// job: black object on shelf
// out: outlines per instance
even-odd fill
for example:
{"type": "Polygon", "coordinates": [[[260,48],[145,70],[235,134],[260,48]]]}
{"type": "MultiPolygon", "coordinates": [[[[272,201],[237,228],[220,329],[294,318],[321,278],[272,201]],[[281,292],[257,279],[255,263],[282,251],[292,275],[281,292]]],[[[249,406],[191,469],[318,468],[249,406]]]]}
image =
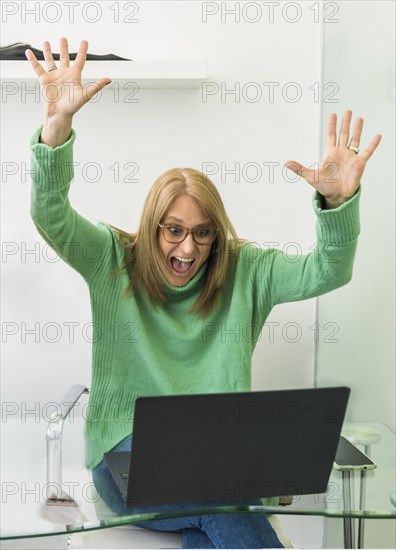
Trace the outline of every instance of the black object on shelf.
{"type": "MultiPolygon", "coordinates": [[[[20,42],[5,46],[0,48],[0,60],[18,60],[27,61],[25,54],[25,49],[30,49],[35,55],[38,60],[44,60],[43,51],[33,47],[29,44],[20,42]]],[[[94,61],[132,61],[131,59],[123,58],[113,54],[98,55],[87,53],[86,59],[94,61]]],[[[58,61],[60,54],[58,53],[52,53],[54,61],[58,61]]],[[[78,53],[69,53],[70,60],[74,60],[78,53]]]]}

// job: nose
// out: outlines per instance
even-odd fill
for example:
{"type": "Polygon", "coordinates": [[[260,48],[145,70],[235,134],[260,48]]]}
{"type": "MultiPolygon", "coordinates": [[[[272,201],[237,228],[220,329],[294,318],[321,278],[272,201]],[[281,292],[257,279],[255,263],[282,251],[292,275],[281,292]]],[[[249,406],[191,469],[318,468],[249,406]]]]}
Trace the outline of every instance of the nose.
{"type": "Polygon", "coordinates": [[[179,248],[183,251],[183,254],[187,256],[192,254],[196,246],[191,233],[189,233],[184,240],[179,244],[179,248]]]}

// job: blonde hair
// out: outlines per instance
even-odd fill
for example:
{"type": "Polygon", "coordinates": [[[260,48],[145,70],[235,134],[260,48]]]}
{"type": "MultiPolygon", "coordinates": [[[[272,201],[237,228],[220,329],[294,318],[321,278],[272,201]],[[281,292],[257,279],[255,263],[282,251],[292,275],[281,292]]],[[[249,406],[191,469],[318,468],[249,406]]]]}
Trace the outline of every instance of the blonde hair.
{"type": "MultiPolygon", "coordinates": [[[[144,205],[139,228],[136,233],[127,233],[113,226],[119,237],[119,241],[125,250],[125,261],[122,269],[127,271],[131,280],[126,290],[127,294],[132,293],[138,284],[144,288],[151,303],[154,307],[165,300],[164,282],[167,278],[167,272],[159,244],[159,226],[173,200],[181,195],[186,194],[194,199],[216,229],[215,237],[208,260],[203,290],[191,309],[191,313],[196,312],[204,317],[217,306],[229,267],[231,258],[236,258],[235,253],[230,254],[230,245],[239,243],[236,233],[226,213],[223,202],[217,189],[209,177],[197,170],[189,168],[174,168],[167,171],[157,178],[147,196],[144,205]]],[[[234,252],[240,247],[236,246],[234,252]]]]}

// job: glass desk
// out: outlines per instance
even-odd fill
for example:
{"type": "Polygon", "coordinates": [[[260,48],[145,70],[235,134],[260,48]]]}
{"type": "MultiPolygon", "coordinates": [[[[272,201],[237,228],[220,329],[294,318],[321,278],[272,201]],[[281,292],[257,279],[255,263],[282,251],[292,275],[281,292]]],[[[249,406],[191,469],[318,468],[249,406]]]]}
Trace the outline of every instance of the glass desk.
{"type": "MultiPolygon", "coordinates": [[[[156,513],[134,516],[115,517],[100,500],[93,485],[90,472],[83,467],[84,459],[83,418],[70,416],[65,422],[63,438],[63,489],[75,500],[76,506],[50,506],[46,504],[48,489],[46,482],[45,459],[45,437],[47,422],[35,419],[33,413],[24,418],[10,417],[3,421],[1,433],[2,463],[1,471],[2,489],[1,516],[1,548],[13,548],[4,542],[14,539],[31,539],[40,537],[43,544],[39,547],[44,548],[44,538],[56,535],[68,535],[75,533],[135,524],[143,521],[177,517],[173,514],[156,513]]],[[[383,519],[396,520],[395,473],[395,434],[383,424],[345,424],[342,433],[365,449],[378,466],[374,471],[366,471],[362,482],[359,471],[349,479],[343,479],[341,472],[333,469],[326,494],[295,496],[291,505],[283,506],[228,506],[211,508],[193,509],[184,515],[248,512],[256,514],[297,515],[322,516],[330,518],[343,518],[345,547],[363,547],[364,520],[383,519]],[[368,444],[370,449],[363,447],[368,444]]],[[[66,536],[64,546],[68,548],[66,536]]]]}

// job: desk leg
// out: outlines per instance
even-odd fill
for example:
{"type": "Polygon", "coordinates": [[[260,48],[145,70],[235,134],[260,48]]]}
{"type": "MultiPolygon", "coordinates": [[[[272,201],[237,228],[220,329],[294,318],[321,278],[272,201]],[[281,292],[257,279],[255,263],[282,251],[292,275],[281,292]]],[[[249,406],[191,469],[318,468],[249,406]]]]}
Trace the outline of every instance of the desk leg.
{"type": "MultiPolygon", "coordinates": [[[[365,507],[366,481],[366,476],[367,470],[361,470],[360,477],[360,497],[359,510],[363,511],[365,507]]],[[[364,549],[364,526],[365,518],[359,518],[358,523],[358,544],[357,549],[364,549]]]]}
{"type": "MultiPolygon", "coordinates": [[[[363,512],[365,508],[366,490],[366,480],[367,470],[361,470],[360,485],[360,498],[359,509],[363,512]]],[[[359,518],[358,525],[358,548],[363,550],[364,546],[364,538],[365,518],[359,518]]],[[[371,453],[371,445],[365,445],[364,451],[366,455],[370,457],[371,453]]]]}
{"type": "MultiPolygon", "coordinates": [[[[343,517],[344,531],[344,548],[349,549],[355,548],[354,520],[350,517],[343,517]]],[[[342,473],[343,488],[344,510],[347,511],[351,511],[351,472],[348,470],[344,470],[342,473]]]]}

